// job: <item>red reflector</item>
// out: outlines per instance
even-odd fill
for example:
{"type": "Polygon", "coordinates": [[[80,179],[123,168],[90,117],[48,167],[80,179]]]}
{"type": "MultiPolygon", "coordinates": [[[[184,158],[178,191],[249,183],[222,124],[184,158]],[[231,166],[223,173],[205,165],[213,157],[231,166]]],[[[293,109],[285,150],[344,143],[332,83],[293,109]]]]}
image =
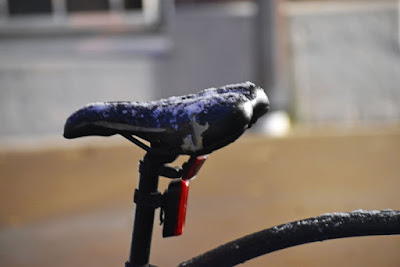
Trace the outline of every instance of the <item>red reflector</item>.
{"type": "Polygon", "coordinates": [[[189,181],[185,180],[180,180],[181,186],[179,202],[178,207],[177,218],[177,222],[175,232],[175,236],[178,236],[182,234],[185,226],[185,220],[186,216],[187,204],[189,188],[189,181]]]}
{"type": "Polygon", "coordinates": [[[195,177],[202,166],[208,155],[203,155],[195,158],[191,158],[188,163],[189,165],[188,169],[181,179],[185,180],[189,180],[195,177]]]}
{"type": "MultiPolygon", "coordinates": [[[[175,229],[173,228],[170,230],[174,229],[173,233],[174,236],[178,236],[182,234],[185,226],[186,213],[189,189],[189,180],[195,177],[206,159],[208,155],[201,155],[203,156],[189,158],[188,166],[182,178],[179,182],[179,199],[177,205],[177,209],[175,225],[175,229]]],[[[164,233],[164,237],[173,235],[167,231],[165,235],[164,233]]]]}

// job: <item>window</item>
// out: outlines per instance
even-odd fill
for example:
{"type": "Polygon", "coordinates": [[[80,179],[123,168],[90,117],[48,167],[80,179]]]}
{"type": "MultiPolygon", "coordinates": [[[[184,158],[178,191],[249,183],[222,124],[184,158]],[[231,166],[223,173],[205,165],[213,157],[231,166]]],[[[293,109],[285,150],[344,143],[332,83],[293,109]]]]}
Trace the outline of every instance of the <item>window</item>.
{"type": "Polygon", "coordinates": [[[111,11],[130,11],[137,10],[141,11],[143,8],[143,0],[33,0],[0,0],[0,18],[7,16],[32,15],[53,14],[63,10],[64,13],[102,11],[106,12],[111,11]]]}
{"type": "Polygon", "coordinates": [[[0,0],[0,34],[14,35],[58,33],[63,30],[73,33],[79,31],[110,31],[117,30],[121,31],[144,30],[154,30],[160,19],[160,8],[162,0],[0,0]]]}
{"type": "Polygon", "coordinates": [[[79,0],[67,0],[67,8],[68,12],[92,11],[99,11],[103,10],[104,11],[109,10],[110,5],[108,0],[83,0],[85,1],[79,0]]]}
{"type": "Polygon", "coordinates": [[[33,1],[21,0],[8,0],[8,12],[11,16],[18,15],[40,14],[47,14],[51,13],[52,9],[52,7],[51,0],[37,0],[33,1]]]}
{"type": "Polygon", "coordinates": [[[136,9],[140,9],[144,6],[142,6],[142,1],[132,0],[124,0],[124,3],[125,9],[129,10],[136,9]]]}

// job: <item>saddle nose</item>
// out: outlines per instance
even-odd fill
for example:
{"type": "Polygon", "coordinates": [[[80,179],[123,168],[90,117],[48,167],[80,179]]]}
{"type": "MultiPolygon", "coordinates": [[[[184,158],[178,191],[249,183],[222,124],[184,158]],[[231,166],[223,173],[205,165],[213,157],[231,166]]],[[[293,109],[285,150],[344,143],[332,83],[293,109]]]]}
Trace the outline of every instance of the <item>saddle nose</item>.
{"type": "Polygon", "coordinates": [[[264,90],[260,88],[256,91],[256,96],[254,105],[253,106],[253,115],[251,120],[249,124],[250,124],[249,127],[255,123],[256,123],[257,120],[268,112],[270,105],[269,100],[264,90]]]}

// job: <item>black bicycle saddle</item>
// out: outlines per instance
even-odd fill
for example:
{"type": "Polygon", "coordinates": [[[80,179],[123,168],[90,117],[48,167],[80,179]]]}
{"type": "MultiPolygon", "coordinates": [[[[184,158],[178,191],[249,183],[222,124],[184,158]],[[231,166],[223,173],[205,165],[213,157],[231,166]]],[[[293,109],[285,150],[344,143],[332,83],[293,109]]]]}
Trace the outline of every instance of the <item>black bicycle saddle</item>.
{"type": "Polygon", "coordinates": [[[112,102],[102,102],[89,104],[75,112],[67,119],[64,130],[64,138],[70,138],[95,135],[102,136],[110,136],[116,134],[137,136],[150,142],[151,146],[176,154],[198,155],[210,153],[215,150],[221,148],[234,141],[247,129],[251,127],[258,119],[268,111],[269,101],[263,89],[250,82],[228,85],[218,88],[212,88],[206,89],[196,94],[192,94],[149,102],[126,102],[122,101],[112,102]]]}

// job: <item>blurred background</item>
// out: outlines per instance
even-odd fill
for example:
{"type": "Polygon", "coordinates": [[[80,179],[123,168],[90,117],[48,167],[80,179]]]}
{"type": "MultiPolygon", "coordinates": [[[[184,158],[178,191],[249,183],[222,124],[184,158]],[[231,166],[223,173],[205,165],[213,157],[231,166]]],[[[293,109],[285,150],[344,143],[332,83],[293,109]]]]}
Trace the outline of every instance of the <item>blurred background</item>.
{"type": "MultiPolygon", "coordinates": [[[[64,121],[72,112],[90,102],[120,100],[144,101],[197,92],[202,89],[251,80],[265,89],[271,101],[271,111],[256,127],[233,144],[211,155],[191,187],[185,233],[181,237],[162,239],[156,217],[151,263],[160,266],[172,266],[226,242],[250,233],[290,221],[330,212],[360,209],[399,209],[400,165],[400,31],[399,22],[400,2],[395,0],[329,0],[247,0],[35,0],[0,0],[0,266],[122,266],[128,257],[133,209],[132,194],[137,183],[137,162],[145,153],[119,137],[66,140],[62,138],[64,121]]],[[[400,266],[400,237],[388,236],[343,239],[295,247],[250,261],[244,266],[400,266]]],[[[161,192],[169,181],[161,181],[161,192]]],[[[182,164],[184,158],[173,164],[182,164]]]]}

